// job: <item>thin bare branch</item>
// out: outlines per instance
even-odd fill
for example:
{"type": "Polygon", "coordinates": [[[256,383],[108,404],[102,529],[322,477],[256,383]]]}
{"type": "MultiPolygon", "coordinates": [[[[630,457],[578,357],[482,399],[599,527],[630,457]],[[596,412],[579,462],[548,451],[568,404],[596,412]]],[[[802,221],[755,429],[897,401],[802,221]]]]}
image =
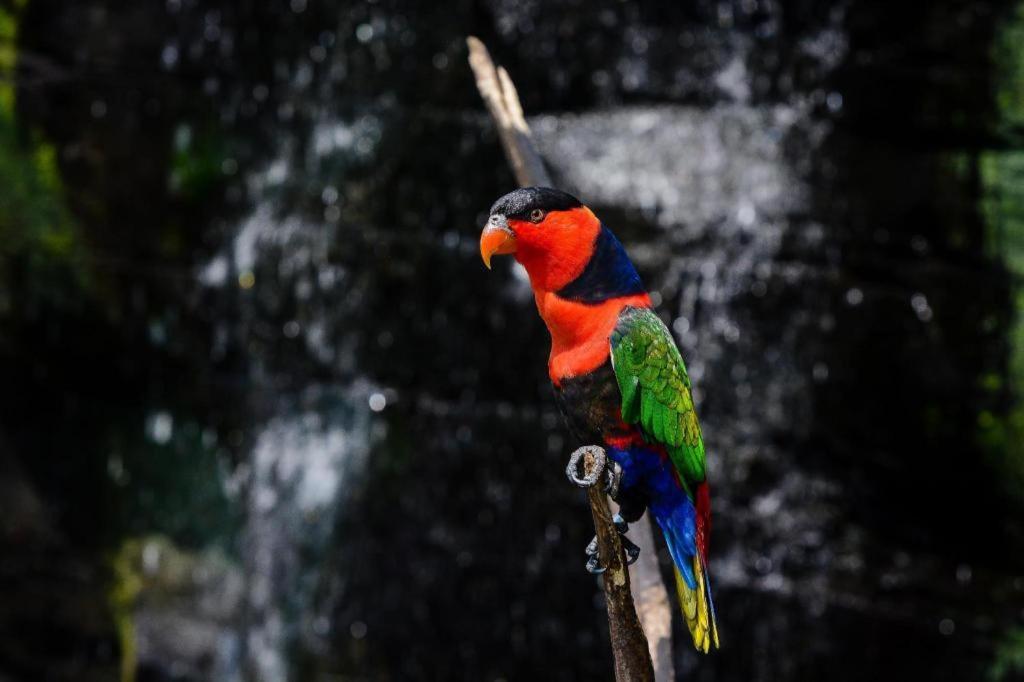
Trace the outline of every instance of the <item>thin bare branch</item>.
{"type": "MultiPolygon", "coordinates": [[[[609,629],[615,664],[615,677],[617,682],[646,682],[654,680],[654,671],[646,637],[637,615],[630,585],[630,574],[627,568],[625,555],[607,498],[599,482],[587,487],[588,499],[595,528],[599,553],[604,571],[602,575],[609,625],[609,629]]],[[[600,480],[605,460],[605,452],[597,446],[588,446],[584,449],[583,466],[584,479],[600,480]]]]}
{"type": "Polygon", "coordinates": [[[496,67],[483,43],[471,35],[467,40],[470,65],[475,77],[478,89],[497,127],[504,151],[518,183],[522,186],[538,185],[551,186],[551,179],[534,145],[514,86],[506,71],[496,67]]]}
{"type": "MultiPolygon", "coordinates": [[[[520,186],[551,186],[552,182],[533,141],[514,83],[505,69],[495,65],[487,49],[478,38],[467,37],[469,61],[479,91],[495,123],[506,156],[520,186]]],[[[660,574],[651,523],[646,513],[630,530],[631,539],[641,548],[639,559],[629,567],[629,575],[635,588],[631,596],[630,611],[635,597],[636,611],[632,618],[639,616],[654,669],[654,679],[658,682],[671,682],[674,678],[674,666],[672,657],[671,602],[660,574]]],[[[604,493],[592,492],[590,496],[595,523],[605,515],[599,504],[595,506],[594,496],[604,499],[604,509],[609,509],[604,493]]],[[[611,606],[613,600],[609,599],[609,616],[612,620],[611,606]]]]}

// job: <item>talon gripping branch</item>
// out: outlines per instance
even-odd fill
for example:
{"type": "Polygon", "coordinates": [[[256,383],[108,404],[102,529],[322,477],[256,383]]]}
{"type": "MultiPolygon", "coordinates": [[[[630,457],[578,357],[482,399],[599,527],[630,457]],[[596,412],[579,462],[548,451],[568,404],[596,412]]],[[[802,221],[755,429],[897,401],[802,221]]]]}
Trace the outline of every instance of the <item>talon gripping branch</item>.
{"type": "Polygon", "coordinates": [[[480,244],[482,258],[488,267],[494,254],[512,254],[528,273],[538,310],[553,340],[547,369],[560,407],[574,435],[582,442],[602,445],[623,470],[618,499],[624,519],[635,522],[647,507],[663,531],[675,568],[677,590],[683,614],[697,649],[706,652],[719,641],[706,564],[707,543],[710,525],[710,498],[705,472],[705,451],[686,368],[670,332],[651,309],[651,302],[634,267],[618,240],[587,207],[570,195],[554,189],[533,187],[520,189],[501,197],[492,207],[480,244]]]}

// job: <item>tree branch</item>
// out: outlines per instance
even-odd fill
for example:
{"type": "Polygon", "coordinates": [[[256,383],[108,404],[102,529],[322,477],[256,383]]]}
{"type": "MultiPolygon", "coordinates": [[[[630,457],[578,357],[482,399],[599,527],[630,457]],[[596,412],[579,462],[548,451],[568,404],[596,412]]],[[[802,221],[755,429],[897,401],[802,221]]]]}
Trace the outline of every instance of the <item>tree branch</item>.
{"type": "Polygon", "coordinates": [[[504,68],[495,65],[483,43],[471,35],[467,40],[470,65],[475,77],[477,87],[497,127],[503,148],[519,186],[551,186],[551,179],[535,146],[513,83],[504,68]]]}
{"type": "MultiPolygon", "coordinates": [[[[495,65],[487,49],[478,38],[467,37],[470,65],[475,77],[477,87],[496,125],[501,142],[511,168],[520,186],[552,186],[552,181],[535,146],[514,85],[505,69],[495,65]]],[[[671,609],[669,596],[661,576],[649,517],[645,515],[631,526],[631,538],[641,549],[638,560],[629,567],[629,574],[636,589],[636,612],[627,581],[625,591],[630,597],[629,609],[634,622],[638,614],[646,636],[649,654],[654,667],[654,679],[658,682],[674,681],[674,667],[672,658],[671,609]]],[[[612,518],[604,493],[591,489],[588,494],[596,528],[600,528],[599,519],[612,518]]],[[[616,643],[612,610],[613,599],[609,597],[607,579],[605,585],[613,647],[616,643]]],[[[602,556],[621,556],[621,549],[609,554],[602,549],[602,556]]],[[[616,532],[614,546],[620,546],[616,532]]],[[[620,660],[620,652],[615,651],[616,661],[620,660]]]]}
{"type": "Polygon", "coordinates": [[[600,446],[590,445],[579,448],[572,455],[566,472],[571,482],[586,488],[595,529],[609,624],[609,629],[615,664],[615,677],[617,682],[649,682],[654,680],[654,672],[647,641],[635,610],[625,554],[606,495],[600,487],[608,466],[606,452],[600,446]],[[578,476],[579,464],[582,458],[583,477],[578,476]]]}

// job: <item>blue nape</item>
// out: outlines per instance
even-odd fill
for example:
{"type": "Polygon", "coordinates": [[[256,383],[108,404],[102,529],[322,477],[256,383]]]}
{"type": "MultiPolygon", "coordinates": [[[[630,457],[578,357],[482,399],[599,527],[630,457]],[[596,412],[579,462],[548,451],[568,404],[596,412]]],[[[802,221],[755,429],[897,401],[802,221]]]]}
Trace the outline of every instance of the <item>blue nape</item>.
{"type": "Polygon", "coordinates": [[[693,503],[674,475],[674,466],[665,454],[656,449],[641,447],[635,447],[624,450],[609,448],[608,455],[623,468],[623,477],[620,485],[624,489],[639,486],[649,499],[648,509],[662,530],[673,560],[689,589],[696,589],[696,580],[693,573],[692,558],[696,553],[696,511],[693,503]]]}
{"type": "Polygon", "coordinates": [[[646,293],[641,280],[624,248],[611,231],[602,225],[595,242],[594,251],[584,270],[578,277],[561,289],[556,293],[562,298],[583,303],[600,303],[613,298],[646,293]]]}

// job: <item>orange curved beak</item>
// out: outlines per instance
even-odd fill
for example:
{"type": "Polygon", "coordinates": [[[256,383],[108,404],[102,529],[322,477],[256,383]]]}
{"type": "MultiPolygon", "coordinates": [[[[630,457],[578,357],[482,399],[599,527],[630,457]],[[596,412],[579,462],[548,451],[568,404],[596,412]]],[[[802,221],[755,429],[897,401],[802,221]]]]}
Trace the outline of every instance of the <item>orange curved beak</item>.
{"type": "Polygon", "coordinates": [[[506,217],[499,215],[492,215],[481,236],[480,249],[482,259],[486,267],[490,270],[492,256],[496,254],[510,254],[516,252],[516,237],[509,227],[506,217]]]}

